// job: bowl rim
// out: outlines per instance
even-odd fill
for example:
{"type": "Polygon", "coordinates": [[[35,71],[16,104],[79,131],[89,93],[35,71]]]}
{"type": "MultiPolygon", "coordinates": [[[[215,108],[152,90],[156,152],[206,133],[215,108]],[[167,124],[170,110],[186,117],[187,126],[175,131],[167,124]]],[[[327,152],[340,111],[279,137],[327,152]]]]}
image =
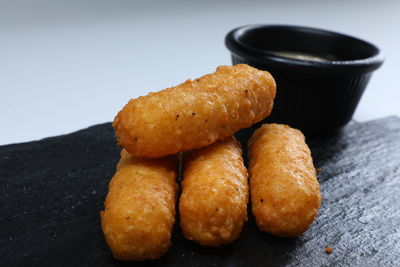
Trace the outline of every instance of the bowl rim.
{"type": "Polygon", "coordinates": [[[280,24],[251,24],[238,27],[230,31],[225,38],[225,45],[231,52],[231,53],[259,64],[264,64],[268,63],[277,66],[288,66],[289,65],[300,69],[307,70],[311,68],[318,72],[330,72],[334,71],[345,72],[350,72],[349,74],[372,72],[380,67],[384,61],[384,57],[380,49],[375,45],[369,42],[353,36],[333,31],[311,27],[303,26],[280,24]],[[321,33],[331,35],[335,35],[344,38],[350,39],[359,43],[362,43],[376,50],[376,52],[373,56],[365,58],[352,60],[340,60],[314,61],[291,58],[261,50],[241,42],[239,38],[246,32],[250,30],[255,30],[264,29],[267,28],[278,28],[316,33],[321,33]]]}

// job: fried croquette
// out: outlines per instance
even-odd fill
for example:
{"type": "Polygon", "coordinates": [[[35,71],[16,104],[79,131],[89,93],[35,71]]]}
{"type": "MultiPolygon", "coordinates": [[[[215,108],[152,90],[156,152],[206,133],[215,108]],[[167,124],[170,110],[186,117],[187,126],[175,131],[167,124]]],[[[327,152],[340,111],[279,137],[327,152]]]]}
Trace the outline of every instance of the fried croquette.
{"type": "Polygon", "coordinates": [[[276,85],[274,79],[268,72],[259,70],[244,64],[233,66],[221,66],[213,73],[194,80],[189,80],[177,86],[131,100],[117,115],[113,123],[119,143],[130,153],[135,156],[150,158],[155,158],[185,150],[198,148],[209,145],[218,140],[225,139],[241,128],[245,128],[267,117],[271,112],[276,91],[276,85]]]}
{"type": "Polygon", "coordinates": [[[178,171],[178,159],[173,155],[158,159],[142,159],[132,156],[124,150],[121,153],[121,158],[117,166],[117,170],[109,185],[109,191],[105,203],[105,210],[101,213],[103,233],[115,259],[140,261],[158,258],[165,254],[171,245],[171,233],[175,218],[175,206],[178,186],[176,182],[178,171]]]}
{"type": "Polygon", "coordinates": [[[252,209],[257,225],[260,230],[274,235],[291,237],[299,235],[306,231],[315,219],[321,202],[320,187],[316,177],[316,171],[314,167],[310,151],[305,141],[305,137],[301,132],[286,125],[272,124],[265,124],[257,130],[249,141],[249,154],[250,190],[252,209]]]}
{"type": "Polygon", "coordinates": [[[243,163],[242,152],[236,140],[232,137],[223,141],[219,141],[209,146],[192,151],[184,156],[182,191],[179,206],[181,228],[184,236],[188,239],[205,246],[218,246],[232,242],[239,237],[247,217],[248,189],[248,175],[243,163]]]}

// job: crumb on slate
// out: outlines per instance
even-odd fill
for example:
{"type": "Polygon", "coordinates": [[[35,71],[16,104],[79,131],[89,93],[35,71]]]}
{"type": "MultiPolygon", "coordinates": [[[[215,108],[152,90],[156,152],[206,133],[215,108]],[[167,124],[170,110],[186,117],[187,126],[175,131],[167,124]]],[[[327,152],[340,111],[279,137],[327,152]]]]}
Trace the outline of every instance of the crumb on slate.
{"type": "Polygon", "coordinates": [[[327,254],[331,254],[333,252],[333,248],[329,246],[327,246],[326,248],[325,246],[325,251],[327,254]]]}

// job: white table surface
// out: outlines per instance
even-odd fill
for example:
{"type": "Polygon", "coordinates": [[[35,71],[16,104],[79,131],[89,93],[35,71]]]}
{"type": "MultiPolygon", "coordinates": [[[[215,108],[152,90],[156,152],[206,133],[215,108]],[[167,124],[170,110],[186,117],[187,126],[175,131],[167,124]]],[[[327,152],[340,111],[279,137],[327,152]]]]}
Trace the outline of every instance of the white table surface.
{"type": "Polygon", "coordinates": [[[391,115],[400,115],[400,88],[399,81],[400,72],[400,0],[365,0],[349,1],[341,0],[296,1],[282,0],[258,1],[252,0],[242,1],[113,1],[95,0],[69,1],[48,0],[0,1],[0,145],[35,140],[50,136],[67,133],[96,124],[113,120],[114,116],[129,99],[175,85],[189,78],[194,78],[213,71],[218,65],[231,64],[230,55],[224,44],[224,37],[228,31],[238,26],[257,23],[282,24],[292,24],[324,28],[349,34],[372,42],[382,49],[386,57],[385,63],[373,76],[353,119],[364,121],[391,115]]]}

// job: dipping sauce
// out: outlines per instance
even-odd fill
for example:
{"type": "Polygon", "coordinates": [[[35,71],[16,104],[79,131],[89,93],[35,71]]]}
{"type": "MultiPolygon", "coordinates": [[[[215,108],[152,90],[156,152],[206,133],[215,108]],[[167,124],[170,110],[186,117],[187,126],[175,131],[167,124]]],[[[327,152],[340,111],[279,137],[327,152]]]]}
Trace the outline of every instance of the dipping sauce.
{"type": "Polygon", "coordinates": [[[288,58],[296,59],[300,60],[313,61],[325,61],[323,62],[330,61],[328,60],[330,59],[319,56],[307,53],[298,52],[282,51],[274,51],[270,53],[272,53],[276,55],[288,58]]]}

